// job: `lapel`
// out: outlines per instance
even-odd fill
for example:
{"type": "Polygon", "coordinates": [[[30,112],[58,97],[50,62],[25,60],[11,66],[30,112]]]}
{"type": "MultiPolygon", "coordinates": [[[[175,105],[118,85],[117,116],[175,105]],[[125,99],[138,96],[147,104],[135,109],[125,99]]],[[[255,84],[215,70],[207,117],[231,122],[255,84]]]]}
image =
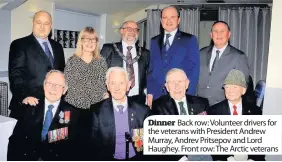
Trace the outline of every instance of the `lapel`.
{"type": "Polygon", "coordinates": [[[40,131],[42,130],[43,126],[44,119],[45,109],[45,101],[44,97],[41,101],[41,103],[39,99],[39,103],[38,106],[31,108],[33,109],[32,112],[33,110],[32,114],[36,115],[36,119],[35,122],[38,123],[39,123],[40,127],[40,131]],[[33,113],[34,112],[36,113],[33,113]]]}
{"type": "Polygon", "coordinates": [[[179,115],[179,114],[175,100],[169,96],[169,101],[165,103],[167,103],[166,108],[167,106],[167,112],[168,110],[167,114],[174,115],[179,115]]]}
{"type": "Polygon", "coordinates": [[[188,111],[189,115],[195,115],[194,108],[194,104],[193,106],[194,103],[191,97],[187,95],[186,94],[186,99],[188,111]]]}
{"type": "Polygon", "coordinates": [[[242,115],[251,115],[251,105],[247,104],[249,103],[243,101],[243,98],[242,100],[242,115]]]}
{"type": "Polygon", "coordinates": [[[207,64],[208,70],[210,66],[210,58],[211,60],[213,46],[210,46],[207,52],[206,62],[207,64]]]}
{"type": "Polygon", "coordinates": [[[140,54],[138,53],[141,52],[141,55],[139,59],[138,60],[138,79],[139,83],[138,81],[139,85],[141,82],[141,76],[142,72],[144,69],[140,67],[144,67],[143,64],[144,63],[143,59],[142,54],[142,48],[139,48],[139,45],[137,44],[135,44],[136,52],[137,56],[138,55],[140,54]],[[139,51],[139,50],[141,50],[141,51],[139,51]]]}
{"type": "Polygon", "coordinates": [[[54,65],[54,67],[52,68],[57,69],[58,66],[57,65],[58,56],[57,53],[54,42],[53,41],[49,39],[49,41],[51,45],[53,53],[54,59],[53,67],[54,65]]]}
{"type": "Polygon", "coordinates": [[[113,147],[112,147],[114,152],[115,151],[114,146],[115,146],[116,138],[116,132],[115,121],[114,110],[112,100],[111,96],[110,98],[106,99],[106,100],[103,105],[101,111],[103,112],[99,115],[101,116],[105,116],[108,118],[106,119],[102,119],[103,123],[102,129],[109,129],[106,131],[109,131],[109,135],[111,135],[112,139],[110,140],[114,141],[112,143],[113,147]]]}
{"type": "Polygon", "coordinates": [[[180,43],[179,43],[181,40],[181,32],[178,30],[180,29],[178,29],[173,40],[171,45],[169,49],[168,48],[168,53],[172,53],[173,55],[173,52],[177,51],[177,49],[180,43]]]}
{"type": "Polygon", "coordinates": [[[164,41],[163,43],[164,37],[164,33],[162,33],[159,38],[158,40],[158,44],[160,52],[160,55],[162,59],[162,49],[164,45],[164,41]]]}
{"type": "Polygon", "coordinates": [[[136,112],[134,104],[128,99],[130,98],[127,98],[128,102],[128,118],[129,132],[131,135],[132,137],[132,129],[139,128],[140,126],[138,125],[139,121],[138,123],[138,118],[136,118],[136,112]]]}
{"type": "Polygon", "coordinates": [[[59,114],[61,111],[65,111],[63,109],[63,101],[61,100],[56,111],[50,126],[49,128],[49,132],[51,130],[57,129],[59,125],[58,126],[59,122],[59,114]]]}
{"type": "MultiPolygon", "coordinates": [[[[119,67],[123,67],[123,60],[117,52],[116,50],[115,52],[115,56],[117,59],[116,60],[117,64],[119,67]]],[[[117,47],[122,54],[123,54],[123,51],[122,42],[118,42],[116,43],[117,47]]]]}
{"type": "MultiPolygon", "coordinates": [[[[227,45],[227,46],[223,52],[220,58],[224,57],[225,56],[229,54],[230,52],[230,45],[227,45]]],[[[220,60],[222,59],[218,59],[220,60]]]]}
{"type": "Polygon", "coordinates": [[[225,101],[224,99],[222,106],[222,110],[219,111],[222,111],[222,115],[231,115],[230,109],[229,106],[227,98],[225,101]]]}

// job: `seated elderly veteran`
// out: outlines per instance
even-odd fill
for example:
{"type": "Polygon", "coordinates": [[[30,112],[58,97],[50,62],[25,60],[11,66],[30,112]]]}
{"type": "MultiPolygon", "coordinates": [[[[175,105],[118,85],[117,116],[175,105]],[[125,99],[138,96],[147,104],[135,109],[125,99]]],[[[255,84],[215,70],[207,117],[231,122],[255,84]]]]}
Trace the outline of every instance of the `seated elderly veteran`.
{"type": "MultiPolygon", "coordinates": [[[[248,102],[242,99],[242,96],[245,94],[247,85],[246,84],[245,76],[241,71],[234,69],[228,73],[223,85],[225,93],[226,99],[210,107],[207,111],[208,115],[261,115],[262,113],[260,108],[258,107],[253,103],[248,102]]],[[[234,155],[213,155],[213,160],[221,160],[226,161],[229,157],[234,155]]],[[[264,155],[248,155],[248,159],[251,159],[257,161],[264,161],[264,155]]]]}
{"type": "Polygon", "coordinates": [[[70,151],[75,151],[71,147],[74,136],[76,122],[77,114],[77,110],[62,100],[61,99],[62,95],[67,91],[66,81],[63,73],[56,70],[52,70],[48,72],[44,81],[44,96],[46,97],[39,98],[39,103],[35,105],[31,105],[31,102],[24,106],[24,117],[18,120],[13,133],[9,140],[8,151],[8,160],[17,161],[25,160],[29,161],[44,160],[45,161],[72,160],[70,151]]]}
{"type": "MultiPolygon", "coordinates": [[[[186,93],[190,83],[185,72],[182,69],[174,68],[170,69],[166,75],[166,81],[165,86],[170,95],[165,95],[153,101],[152,110],[152,115],[206,115],[206,111],[209,106],[208,100],[205,98],[188,95],[186,93]]],[[[171,161],[176,161],[180,159],[182,160],[195,161],[212,161],[211,156],[207,155],[188,155],[190,156],[176,155],[170,156],[164,155],[158,156],[153,160],[171,161]]]]}
{"type": "Polygon", "coordinates": [[[92,149],[88,149],[91,151],[88,153],[89,159],[86,160],[108,160],[106,161],[115,160],[144,160],[145,156],[143,156],[143,144],[142,140],[143,136],[143,121],[150,115],[150,111],[149,107],[145,106],[133,101],[126,95],[131,85],[128,75],[125,69],[120,67],[112,67],[108,69],[106,76],[106,82],[107,88],[111,95],[108,99],[102,101],[92,105],[90,107],[92,122],[92,135],[90,144],[92,149]]]}

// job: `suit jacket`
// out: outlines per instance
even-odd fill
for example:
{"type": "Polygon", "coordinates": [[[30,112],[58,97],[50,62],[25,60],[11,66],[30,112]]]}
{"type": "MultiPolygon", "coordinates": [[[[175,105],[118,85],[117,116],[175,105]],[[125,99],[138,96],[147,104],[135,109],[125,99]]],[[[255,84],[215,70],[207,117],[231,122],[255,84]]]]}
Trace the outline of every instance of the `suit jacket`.
{"type": "MultiPolygon", "coordinates": [[[[42,141],[41,138],[41,132],[43,127],[44,119],[44,98],[39,100],[39,104],[35,106],[28,106],[22,107],[24,110],[23,118],[19,119],[16,125],[12,135],[9,140],[8,151],[8,160],[19,161],[23,160],[34,161],[40,159],[49,161],[72,160],[72,152],[75,152],[76,148],[73,147],[76,134],[77,134],[76,129],[78,122],[79,109],[76,109],[62,100],[61,100],[48,131],[46,140],[42,141]],[[49,132],[60,129],[61,128],[67,128],[68,134],[64,139],[58,139],[54,142],[49,142],[50,137],[49,132]],[[70,118],[69,122],[59,122],[61,118],[64,121],[64,118],[60,117],[60,114],[64,116],[67,111],[71,112],[70,113],[70,118]]],[[[57,133],[57,137],[59,136],[57,133]]]]}
{"type": "MultiPolygon", "coordinates": [[[[38,97],[43,96],[43,82],[45,78],[46,73],[52,69],[51,63],[37,40],[33,34],[29,35],[29,36],[15,40],[11,43],[9,55],[9,75],[10,89],[13,96],[9,107],[11,111],[11,117],[18,119],[22,112],[19,112],[23,99],[29,96],[38,97]],[[15,111],[19,111],[16,114],[15,111]]],[[[50,44],[51,44],[54,57],[54,69],[64,71],[65,61],[64,54],[62,46],[58,43],[51,39],[49,39],[50,44]]]]}
{"type": "MultiPolygon", "coordinates": [[[[228,100],[226,99],[210,107],[207,112],[209,116],[210,115],[231,115],[230,109],[229,107],[228,100]]],[[[245,100],[242,100],[242,115],[262,115],[262,113],[261,109],[254,104],[249,102],[245,100]]],[[[265,155],[248,155],[248,159],[251,159],[257,161],[265,161],[265,155]]],[[[214,161],[220,160],[221,161],[226,161],[229,156],[234,156],[232,155],[212,155],[214,161]]]]}
{"type": "MultiPolygon", "coordinates": [[[[115,138],[116,140],[114,110],[112,101],[112,97],[91,106],[91,124],[92,122],[91,129],[92,127],[91,133],[92,135],[89,149],[88,158],[87,160],[99,160],[97,161],[105,160],[110,161],[108,160],[113,160],[115,152],[115,138]]],[[[129,127],[130,133],[132,129],[138,129],[143,128],[143,123],[146,118],[150,115],[150,109],[146,106],[141,105],[135,102],[132,102],[128,97],[128,117],[129,127]]],[[[133,146],[137,157],[139,157],[138,160],[143,160],[144,158],[142,157],[143,153],[139,151],[138,153],[133,143],[133,146]]]]}
{"type": "MultiPolygon", "coordinates": [[[[141,103],[145,103],[144,91],[144,90],[147,86],[146,85],[147,77],[147,73],[149,66],[149,64],[150,54],[148,50],[142,47],[141,50],[141,56],[138,60],[138,68],[139,94],[142,98],[143,102],[141,103]]],[[[123,67],[123,60],[119,55],[115,49],[112,43],[110,44],[104,44],[102,49],[101,52],[101,56],[103,56],[106,60],[108,67],[108,68],[117,66],[119,67],[123,67]]],[[[116,44],[121,53],[123,53],[123,51],[122,42],[118,42],[114,44],[116,44]]],[[[138,56],[139,50],[140,49],[138,45],[138,44],[135,44],[137,54],[138,56]]]]}
{"type": "MultiPolygon", "coordinates": [[[[164,95],[158,99],[153,101],[152,110],[152,114],[155,115],[179,115],[179,113],[175,102],[173,98],[172,98],[168,95],[164,95]]],[[[207,99],[201,97],[186,95],[186,97],[189,115],[196,115],[200,114],[204,112],[208,109],[209,104],[207,99]]],[[[174,156],[168,155],[161,155],[159,156],[153,156],[154,160],[157,161],[177,161],[184,155],[172,155],[174,156]]],[[[187,156],[190,157],[190,161],[192,159],[202,159],[209,160],[211,156],[207,155],[195,155],[191,156],[187,156]]]]}
{"type": "Polygon", "coordinates": [[[222,54],[217,64],[214,68],[214,72],[210,73],[210,67],[209,69],[210,61],[210,60],[212,53],[213,46],[211,46],[205,47],[200,50],[200,75],[197,90],[197,95],[203,97],[208,98],[210,105],[213,105],[225,99],[225,96],[223,88],[224,81],[230,70],[234,69],[238,69],[244,73],[246,77],[246,81],[248,82],[249,72],[248,60],[246,54],[245,54],[241,51],[230,45],[228,45],[222,54]]]}
{"type": "Polygon", "coordinates": [[[167,93],[164,86],[166,73],[173,68],[179,68],[184,70],[190,81],[190,85],[187,94],[194,95],[196,94],[196,89],[198,81],[199,75],[200,62],[199,55],[199,48],[197,38],[193,35],[186,33],[182,32],[178,30],[175,35],[174,39],[168,51],[166,53],[164,50],[164,44],[163,42],[164,38],[164,34],[161,34],[152,38],[150,48],[150,62],[149,71],[147,79],[147,86],[148,94],[152,94],[154,99],[156,99],[163,95],[167,93]]]}

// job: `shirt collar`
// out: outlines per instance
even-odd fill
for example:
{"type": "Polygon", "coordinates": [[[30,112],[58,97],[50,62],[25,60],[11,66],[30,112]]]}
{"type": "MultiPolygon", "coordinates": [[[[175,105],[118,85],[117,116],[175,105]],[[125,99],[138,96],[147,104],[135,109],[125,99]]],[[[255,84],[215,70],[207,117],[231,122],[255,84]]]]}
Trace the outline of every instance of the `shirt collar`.
{"type": "Polygon", "coordinates": [[[178,28],[177,28],[171,32],[169,32],[165,31],[165,35],[169,33],[172,35],[169,37],[174,37],[176,33],[178,30],[178,28]]]}
{"type": "Polygon", "coordinates": [[[57,108],[59,106],[60,100],[59,100],[54,103],[50,103],[45,97],[45,105],[47,105],[47,106],[52,104],[54,107],[55,108],[57,108]]]}
{"type": "Polygon", "coordinates": [[[219,50],[221,54],[224,50],[225,50],[228,45],[228,42],[225,46],[219,49],[217,49],[214,45],[213,49],[216,50],[214,51],[219,50]]]}
{"type": "Polygon", "coordinates": [[[180,100],[178,100],[174,99],[176,103],[181,102],[182,102],[186,103],[187,101],[186,100],[186,96],[185,96],[180,100]]]}
{"type": "Polygon", "coordinates": [[[33,34],[33,35],[40,44],[42,44],[44,42],[49,42],[48,38],[44,39],[37,37],[33,34]]]}
{"type": "MultiPolygon", "coordinates": [[[[237,108],[242,107],[242,98],[238,104],[236,104],[236,106],[237,108]]],[[[229,107],[233,107],[234,104],[233,104],[228,100],[229,107]]]]}
{"type": "Polygon", "coordinates": [[[133,50],[135,48],[135,44],[129,45],[124,41],[122,39],[122,46],[126,48],[129,46],[133,46],[132,47],[133,50]]]}
{"type": "Polygon", "coordinates": [[[113,98],[112,99],[114,109],[118,112],[119,111],[117,107],[119,105],[120,105],[124,106],[123,113],[127,108],[128,107],[127,96],[126,99],[124,102],[124,103],[121,104],[119,103],[113,98]]]}

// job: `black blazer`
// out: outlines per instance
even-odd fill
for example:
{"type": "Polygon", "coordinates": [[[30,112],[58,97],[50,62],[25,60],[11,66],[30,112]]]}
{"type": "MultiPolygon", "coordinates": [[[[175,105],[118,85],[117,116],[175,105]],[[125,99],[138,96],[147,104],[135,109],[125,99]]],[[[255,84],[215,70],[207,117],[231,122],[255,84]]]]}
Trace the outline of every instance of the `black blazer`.
{"type": "MultiPolygon", "coordinates": [[[[18,119],[18,114],[22,114],[22,112],[18,112],[17,114],[14,114],[14,109],[19,109],[24,98],[29,96],[38,97],[43,96],[43,82],[45,78],[46,73],[52,69],[51,64],[49,60],[44,51],[37,40],[33,34],[29,35],[29,36],[15,40],[11,43],[10,47],[9,58],[9,76],[10,88],[13,96],[10,104],[11,116],[18,119]]],[[[51,44],[54,57],[54,69],[64,71],[65,61],[64,54],[62,46],[58,43],[51,39],[49,39],[50,44],[51,44]]]]}
{"type": "MultiPolygon", "coordinates": [[[[141,48],[141,56],[138,61],[139,87],[139,95],[144,95],[144,90],[146,87],[146,83],[147,73],[149,66],[149,64],[150,54],[148,50],[142,47],[141,48]]],[[[108,67],[108,68],[117,66],[119,67],[123,67],[123,61],[122,59],[116,51],[113,45],[113,44],[104,44],[102,49],[101,52],[101,56],[103,56],[106,60],[108,67]]],[[[117,42],[116,44],[121,53],[123,53],[122,43],[121,42],[117,42]]],[[[138,45],[138,44],[135,44],[137,54],[138,56],[139,50],[140,49],[138,45]]]]}
{"type": "MultiPolygon", "coordinates": [[[[96,104],[92,105],[90,110],[91,112],[91,125],[92,129],[91,132],[90,147],[86,148],[90,151],[88,154],[88,160],[92,160],[90,161],[96,160],[100,161],[102,160],[106,160],[108,161],[113,160],[115,151],[115,135],[116,137],[115,129],[115,125],[114,110],[112,101],[112,97],[102,101],[96,104]]],[[[146,118],[150,115],[150,109],[146,106],[141,105],[135,102],[132,102],[128,97],[128,118],[130,134],[132,129],[136,129],[143,128],[143,123],[146,118]]],[[[134,149],[138,160],[142,160],[143,151],[138,153],[133,143],[134,149]]]]}
{"type": "MultiPolygon", "coordinates": [[[[210,115],[231,115],[231,113],[229,107],[228,100],[226,99],[214,105],[209,108],[207,112],[209,116],[210,115]]],[[[249,102],[245,100],[242,100],[242,115],[262,115],[262,113],[261,109],[254,104],[249,102]]],[[[265,155],[248,155],[248,159],[251,159],[255,161],[265,161],[265,155]]],[[[229,156],[233,156],[231,155],[212,155],[214,161],[220,160],[221,161],[226,161],[229,156]]]]}
{"type": "MultiPolygon", "coordinates": [[[[169,95],[165,95],[153,101],[152,108],[152,114],[155,115],[179,115],[179,113],[175,102],[173,98],[172,99],[169,95]]],[[[195,96],[187,95],[186,93],[186,98],[188,106],[188,109],[189,115],[196,115],[200,114],[204,112],[208,109],[209,105],[208,100],[205,98],[195,96]]],[[[177,161],[184,155],[162,155],[158,156],[154,155],[156,156],[150,156],[152,157],[154,161],[177,161]]]]}
{"type": "MultiPolygon", "coordinates": [[[[156,100],[153,101],[152,110],[152,114],[155,115],[179,115],[179,113],[175,102],[173,98],[172,99],[169,95],[165,95],[163,96],[162,96],[156,100]]],[[[205,98],[195,96],[187,95],[186,96],[187,103],[188,105],[188,109],[189,115],[196,115],[201,113],[207,110],[209,106],[208,100],[205,98]]]]}
{"type": "Polygon", "coordinates": [[[61,128],[68,127],[68,134],[67,138],[59,140],[58,141],[49,143],[48,138],[49,140],[48,133],[46,141],[41,141],[41,132],[43,127],[44,113],[44,98],[39,100],[39,104],[35,106],[28,106],[22,107],[24,110],[23,118],[19,119],[16,125],[12,135],[9,140],[8,151],[8,160],[19,161],[23,160],[34,161],[40,159],[49,161],[72,160],[72,152],[75,152],[76,148],[73,147],[75,138],[77,134],[76,128],[78,124],[78,116],[80,110],[73,107],[67,103],[61,100],[53,119],[48,132],[54,130],[61,128]],[[65,113],[66,111],[70,111],[70,121],[67,123],[60,123],[59,121],[61,118],[59,114],[62,112],[65,113]]]}

